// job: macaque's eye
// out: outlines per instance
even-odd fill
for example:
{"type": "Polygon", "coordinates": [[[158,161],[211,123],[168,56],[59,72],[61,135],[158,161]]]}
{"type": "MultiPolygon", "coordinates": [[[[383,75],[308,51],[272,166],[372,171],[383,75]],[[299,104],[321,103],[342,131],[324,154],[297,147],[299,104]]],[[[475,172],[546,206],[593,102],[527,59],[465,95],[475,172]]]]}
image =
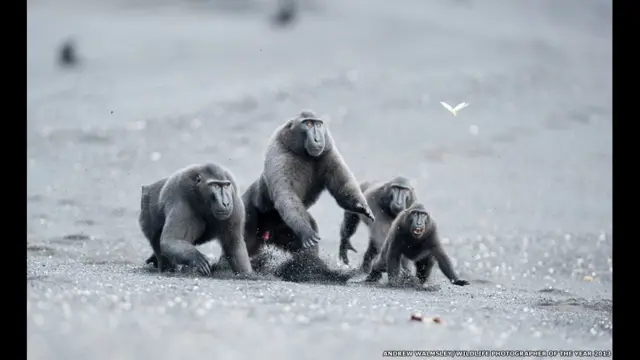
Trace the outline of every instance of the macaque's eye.
{"type": "Polygon", "coordinates": [[[321,121],[317,121],[319,122],[316,122],[316,126],[320,128],[321,126],[322,128],[323,124],[321,121]]]}
{"type": "Polygon", "coordinates": [[[202,175],[197,174],[199,175],[196,175],[195,181],[196,183],[200,183],[202,179],[201,176],[202,175]]]}
{"type": "Polygon", "coordinates": [[[307,121],[306,122],[307,127],[312,128],[314,124],[312,123],[314,122],[309,120],[307,121]]]}

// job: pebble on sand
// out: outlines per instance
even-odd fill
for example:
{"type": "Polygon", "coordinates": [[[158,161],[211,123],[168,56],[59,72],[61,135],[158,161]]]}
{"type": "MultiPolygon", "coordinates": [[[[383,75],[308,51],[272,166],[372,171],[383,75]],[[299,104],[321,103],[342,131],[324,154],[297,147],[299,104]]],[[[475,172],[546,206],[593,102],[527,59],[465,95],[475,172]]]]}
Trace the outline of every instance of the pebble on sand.
{"type": "Polygon", "coordinates": [[[591,276],[587,275],[585,276],[584,276],[583,280],[586,281],[592,281],[595,279],[591,276]]]}
{"type": "MultiPolygon", "coordinates": [[[[410,318],[410,321],[424,322],[424,317],[422,314],[418,313],[413,313],[410,318]]],[[[430,319],[432,322],[438,324],[442,324],[442,320],[440,317],[436,316],[430,319]]]]}

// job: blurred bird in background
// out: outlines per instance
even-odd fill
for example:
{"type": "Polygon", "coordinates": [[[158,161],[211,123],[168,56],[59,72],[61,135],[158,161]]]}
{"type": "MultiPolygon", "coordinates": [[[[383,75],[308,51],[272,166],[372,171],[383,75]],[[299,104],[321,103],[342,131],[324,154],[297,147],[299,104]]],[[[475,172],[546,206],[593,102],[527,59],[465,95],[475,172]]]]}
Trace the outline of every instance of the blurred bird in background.
{"type": "Polygon", "coordinates": [[[58,62],[60,66],[65,67],[73,67],[77,65],[79,61],[76,49],[76,44],[74,39],[66,39],[61,45],[58,52],[58,62]]]}
{"type": "Polygon", "coordinates": [[[296,0],[278,0],[278,8],[276,12],[272,17],[272,21],[274,25],[283,27],[291,24],[297,19],[298,8],[296,0]]]}

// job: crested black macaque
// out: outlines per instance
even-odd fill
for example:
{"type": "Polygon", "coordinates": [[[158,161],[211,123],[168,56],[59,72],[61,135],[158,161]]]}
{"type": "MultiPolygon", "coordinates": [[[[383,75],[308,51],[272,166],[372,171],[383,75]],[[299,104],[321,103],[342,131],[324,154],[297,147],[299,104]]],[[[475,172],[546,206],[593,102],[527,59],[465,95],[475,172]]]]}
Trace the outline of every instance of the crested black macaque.
{"type": "Polygon", "coordinates": [[[361,268],[363,272],[369,272],[373,260],[380,252],[392,222],[400,212],[413,204],[416,200],[415,191],[408,178],[399,176],[382,183],[361,182],[360,187],[375,217],[375,221],[345,210],[340,230],[340,236],[339,257],[345,264],[349,265],[348,250],[357,251],[352,245],[350,240],[357,230],[361,220],[369,228],[369,244],[363,258],[361,268]]]}
{"type": "MultiPolygon", "coordinates": [[[[313,112],[305,110],[276,129],[269,142],[266,153],[263,171],[259,178],[251,184],[242,197],[246,209],[245,238],[249,255],[253,258],[259,253],[266,242],[286,251],[294,254],[290,262],[309,261],[309,256],[295,255],[303,251],[311,251],[314,255],[316,272],[314,276],[309,276],[310,281],[315,281],[324,274],[331,278],[335,278],[335,272],[329,269],[318,257],[318,243],[320,238],[316,221],[307,210],[318,200],[325,188],[343,209],[362,215],[373,221],[374,217],[355,178],[341,156],[324,121],[316,116],[313,112]]],[[[295,281],[306,281],[297,276],[295,281]]],[[[284,266],[294,270],[297,266],[284,266]]]]}
{"type": "Polygon", "coordinates": [[[226,258],[234,273],[242,275],[249,275],[253,273],[243,236],[245,216],[244,206],[239,196],[235,179],[229,170],[217,164],[209,163],[191,165],[182,169],[167,177],[149,185],[142,185],[141,210],[138,220],[143,233],[148,240],[153,250],[153,254],[145,263],[152,263],[161,272],[175,268],[175,265],[186,265],[200,274],[207,276],[211,274],[211,265],[205,255],[196,249],[196,246],[218,238],[226,258]]]}
{"type": "Polygon", "coordinates": [[[370,282],[378,282],[384,272],[388,272],[389,286],[401,286],[402,282],[400,274],[402,257],[412,261],[416,268],[416,275],[421,284],[425,283],[430,276],[433,267],[436,261],[444,275],[449,279],[452,284],[462,286],[470,284],[467,280],[459,279],[453,268],[450,260],[443,248],[439,239],[436,224],[422,204],[415,203],[399,214],[392,224],[385,241],[380,254],[373,264],[371,271],[365,281],[370,282]]]}

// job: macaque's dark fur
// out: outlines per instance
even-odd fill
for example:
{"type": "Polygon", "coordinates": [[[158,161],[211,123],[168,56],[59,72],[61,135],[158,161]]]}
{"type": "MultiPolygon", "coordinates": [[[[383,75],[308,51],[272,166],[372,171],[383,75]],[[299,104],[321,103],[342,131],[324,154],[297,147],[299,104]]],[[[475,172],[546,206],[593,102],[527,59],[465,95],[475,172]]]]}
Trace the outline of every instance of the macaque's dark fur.
{"type": "MultiPolygon", "coordinates": [[[[242,197],[246,210],[245,239],[249,256],[253,258],[260,252],[266,242],[288,252],[295,253],[303,251],[318,256],[318,242],[320,238],[316,221],[307,210],[317,201],[324,190],[328,190],[339,206],[346,210],[374,218],[354,176],[351,172],[338,151],[324,122],[311,111],[302,111],[299,115],[277,128],[269,141],[266,152],[263,171],[259,178],[251,184],[242,197]]],[[[330,278],[336,278],[335,271],[319,266],[317,262],[311,267],[330,278]]],[[[292,261],[309,261],[309,255],[292,256],[292,261]]],[[[297,266],[291,265],[288,269],[297,269],[297,266]]],[[[307,278],[312,281],[318,276],[307,278]]],[[[299,281],[301,277],[291,276],[299,281]]]]}
{"type": "MultiPolygon", "coordinates": [[[[314,251],[300,251],[292,253],[285,251],[281,253],[282,250],[278,247],[267,245],[262,248],[261,251],[251,258],[251,263],[256,275],[265,278],[275,277],[281,280],[292,282],[302,282],[344,284],[354,276],[360,273],[358,270],[337,270],[331,269],[314,251]]],[[[214,270],[216,273],[220,270],[226,270],[228,267],[225,262],[218,262],[214,270]]]]}
{"type": "Polygon", "coordinates": [[[342,271],[330,269],[328,265],[314,252],[304,251],[292,254],[292,258],[286,261],[278,267],[274,273],[276,276],[286,281],[297,282],[335,283],[345,283],[353,277],[358,274],[358,271],[352,270],[346,271],[342,271]]]}
{"type": "Polygon", "coordinates": [[[247,275],[253,273],[243,236],[245,216],[243,204],[238,194],[236,182],[230,171],[220,165],[206,164],[191,165],[176,172],[168,177],[151,184],[142,186],[141,209],[138,220],[143,233],[148,240],[154,253],[146,262],[151,263],[162,272],[173,268],[177,265],[187,265],[202,275],[211,275],[211,266],[206,256],[196,249],[196,246],[218,238],[232,269],[236,274],[247,275]]]}
{"type": "Polygon", "coordinates": [[[411,207],[401,212],[393,222],[383,246],[380,254],[373,264],[371,271],[365,281],[370,282],[378,282],[384,272],[388,273],[389,283],[392,287],[401,283],[401,263],[403,257],[413,262],[416,268],[416,275],[420,284],[424,284],[430,276],[433,266],[437,262],[444,275],[455,285],[469,285],[468,281],[459,279],[453,267],[440,242],[436,225],[422,204],[414,203],[411,207]]]}
{"type": "Polygon", "coordinates": [[[413,204],[416,200],[415,191],[408,178],[399,176],[383,183],[361,182],[360,187],[375,217],[374,222],[363,216],[345,210],[340,230],[340,243],[339,252],[341,260],[348,265],[349,261],[347,254],[348,249],[356,252],[350,241],[357,229],[361,220],[369,228],[369,240],[368,247],[364,255],[361,270],[367,274],[370,270],[372,261],[380,252],[392,222],[400,212],[413,204]]]}

